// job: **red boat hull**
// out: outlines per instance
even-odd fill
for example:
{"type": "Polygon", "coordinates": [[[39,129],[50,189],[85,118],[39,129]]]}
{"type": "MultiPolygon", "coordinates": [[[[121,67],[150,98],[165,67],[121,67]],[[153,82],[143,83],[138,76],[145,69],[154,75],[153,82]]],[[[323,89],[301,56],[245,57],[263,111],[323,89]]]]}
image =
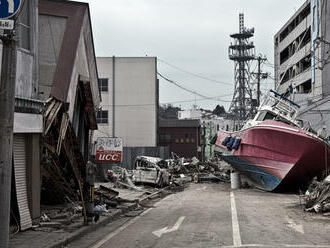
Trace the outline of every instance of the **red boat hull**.
{"type": "Polygon", "coordinates": [[[303,130],[299,128],[290,126],[276,121],[264,121],[258,125],[236,132],[219,131],[215,149],[222,153],[224,159],[255,182],[256,186],[268,191],[272,191],[281,188],[298,188],[310,180],[324,171],[330,163],[330,152],[326,143],[303,130]],[[227,136],[235,137],[241,139],[241,143],[237,150],[231,150],[222,144],[227,136]]]}

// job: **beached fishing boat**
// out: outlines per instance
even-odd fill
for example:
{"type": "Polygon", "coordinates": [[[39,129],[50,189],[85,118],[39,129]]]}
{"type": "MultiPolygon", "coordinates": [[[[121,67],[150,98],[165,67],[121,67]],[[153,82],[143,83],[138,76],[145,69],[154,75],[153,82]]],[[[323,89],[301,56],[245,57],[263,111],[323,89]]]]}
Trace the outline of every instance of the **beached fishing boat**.
{"type": "Polygon", "coordinates": [[[273,191],[279,189],[299,188],[314,177],[319,175],[326,170],[330,162],[330,150],[325,138],[318,135],[305,123],[297,118],[299,106],[290,100],[273,91],[266,98],[263,103],[259,108],[257,113],[253,120],[248,120],[240,131],[232,132],[220,130],[217,135],[216,151],[221,153],[223,159],[232,165],[236,169],[253,181],[256,186],[267,191],[273,191]]]}

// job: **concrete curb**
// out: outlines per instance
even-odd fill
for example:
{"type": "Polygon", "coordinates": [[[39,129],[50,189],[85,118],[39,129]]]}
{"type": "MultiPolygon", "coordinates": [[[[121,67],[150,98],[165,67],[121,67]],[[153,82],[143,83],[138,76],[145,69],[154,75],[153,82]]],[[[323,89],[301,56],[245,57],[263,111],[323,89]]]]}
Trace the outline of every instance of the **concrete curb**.
{"type": "Polygon", "coordinates": [[[127,212],[132,210],[137,207],[138,203],[132,203],[126,207],[119,210],[117,210],[104,218],[98,222],[97,223],[82,227],[75,231],[69,234],[68,235],[67,237],[63,239],[58,241],[57,243],[47,247],[48,248],[60,248],[64,247],[73,241],[76,240],[90,232],[94,231],[106,225],[112,221],[113,220],[117,218],[121,215],[127,213],[127,212]]]}

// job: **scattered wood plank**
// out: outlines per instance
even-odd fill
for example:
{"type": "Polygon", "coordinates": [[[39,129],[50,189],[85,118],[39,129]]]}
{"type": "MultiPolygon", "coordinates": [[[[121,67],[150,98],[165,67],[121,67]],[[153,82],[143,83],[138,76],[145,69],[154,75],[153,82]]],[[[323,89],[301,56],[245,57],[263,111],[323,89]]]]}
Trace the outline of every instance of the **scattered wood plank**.
{"type": "Polygon", "coordinates": [[[68,114],[64,112],[62,116],[61,126],[60,128],[60,132],[58,140],[57,148],[56,151],[59,156],[60,154],[63,140],[65,139],[67,130],[69,123],[69,119],[68,114]]]}

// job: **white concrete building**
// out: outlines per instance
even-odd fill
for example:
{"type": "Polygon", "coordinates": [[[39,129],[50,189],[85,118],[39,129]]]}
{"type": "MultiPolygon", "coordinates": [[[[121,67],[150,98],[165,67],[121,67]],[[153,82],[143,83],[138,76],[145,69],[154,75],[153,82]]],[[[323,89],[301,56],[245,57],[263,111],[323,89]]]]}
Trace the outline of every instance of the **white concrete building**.
{"type": "MultiPolygon", "coordinates": [[[[319,99],[322,93],[321,84],[321,71],[314,67],[312,67],[312,43],[311,39],[313,31],[312,28],[312,18],[310,1],[306,1],[278,32],[275,36],[274,41],[275,76],[276,80],[275,89],[281,93],[285,93],[288,89],[290,85],[295,86],[295,101],[299,102],[305,99],[319,99]],[[315,70],[315,78],[312,78],[312,71],[315,70]]],[[[320,50],[319,47],[316,51],[316,55],[320,56],[320,50]]],[[[315,24],[319,26],[319,22],[317,20],[315,24]]]]}
{"type": "Polygon", "coordinates": [[[301,106],[300,112],[298,117],[309,122],[312,127],[316,130],[320,130],[322,127],[326,126],[330,135],[330,115],[328,110],[330,107],[330,59],[329,55],[330,51],[330,34],[327,30],[330,23],[330,3],[326,0],[307,0],[278,32],[274,38],[275,89],[280,93],[288,92],[290,84],[294,87],[293,94],[289,97],[301,106]]]}
{"type": "Polygon", "coordinates": [[[178,119],[201,119],[203,115],[203,113],[201,109],[198,109],[196,105],[195,106],[194,104],[192,109],[178,111],[178,119]]]}
{"type": "Polygon", "coordinates": [[[99,86],[102,99],[101,108],[97,115],[98,129],[94,134],[94,138],[101,137],[121,137],[123,140],[123,146],[128,147],[153,147],[157,146],[158,106],[159,99],[158,90],[157,67],[157,59],[154,57],[98,57],[97,62],[99,77],[99,86]]]}

